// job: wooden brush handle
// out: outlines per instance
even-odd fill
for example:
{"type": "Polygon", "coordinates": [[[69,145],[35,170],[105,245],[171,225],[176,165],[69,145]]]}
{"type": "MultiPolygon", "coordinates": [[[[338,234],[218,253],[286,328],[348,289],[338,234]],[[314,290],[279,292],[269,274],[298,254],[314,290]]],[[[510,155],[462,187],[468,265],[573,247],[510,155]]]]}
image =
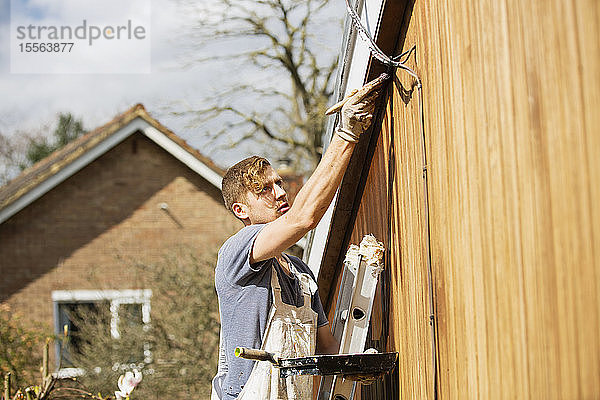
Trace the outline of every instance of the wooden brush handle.
{"type": "Polygon", "coordinates": [[[236,357],[254,360],[263,361],[269,361],[276,365],[278,364],[278,360],[273,354],[263,350],[252,349],[241,347],[236,347],[235,352],[236,357]]]}

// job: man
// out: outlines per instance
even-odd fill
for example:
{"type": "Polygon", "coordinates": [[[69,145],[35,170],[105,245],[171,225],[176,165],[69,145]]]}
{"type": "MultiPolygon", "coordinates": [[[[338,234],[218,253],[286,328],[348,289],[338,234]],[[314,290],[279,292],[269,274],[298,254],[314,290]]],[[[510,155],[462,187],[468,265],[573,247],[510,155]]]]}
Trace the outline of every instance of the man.
{"type": "Polygon", "coordinates": [[[307,376],[279,379],[277,371],[266,361],[255,362],[234,357],[234,348],[239,347],[262,349],[283,357],[300,357],[316,354],[337,354],[338,344],[332,334],[320,301],[314,277],[309,268],[300,259],[282,253],[317,225],[334,197],[359,137],[370,125],[375,102],[385,79],[381,77],[365,85],[349,98],[342,108],[341,121],[320,163],[296,197],[291,208],[279,176],[264,158],[254,156],[240,162],[229,169],[223,179],[222,188],[225,204],[244,224],[244,228],[226,241],[220,249],[215,274],[215,280],[221,316],[221,341],[218,372],[213,381],[213,399],[263,400],[274,399],[312,399],[312,377],[307,376]]]}

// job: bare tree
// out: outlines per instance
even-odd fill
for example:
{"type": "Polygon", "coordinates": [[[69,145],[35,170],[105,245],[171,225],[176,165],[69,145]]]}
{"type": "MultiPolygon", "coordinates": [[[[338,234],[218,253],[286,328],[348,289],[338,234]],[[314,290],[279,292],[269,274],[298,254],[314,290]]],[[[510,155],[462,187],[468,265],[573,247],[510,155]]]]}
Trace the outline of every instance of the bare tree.
{"type": "Polygon", "coordinates": [[[81,120],[76,118],[70,113],[59,113],[57,116],[57,123],[50,138],[45,133],[50,130],[50,124],[42,125],[39,129],[28,132],[16,132],[9,136],[0,132],[0,187],[11,179],[15,177],[23,170],[41,160],[49,155],[85,133],[81,120]]]}
{"type": "Polygon", "coordinates": [[[26,157],[27,141],[24,135],[18,133],[12,136],[8,136],[0,132],[0,186],[1,186],[17,175],[22,170],[21,165],[24,165],[26,161],[26,157]]]}
{"type": "Polygon", "coordinates": [[[206,96],[205,105],[199,109],[192,107],[181,113],[194,114],[197,125],[208,127],[205,131],[206,138],[227,146],[234,147],[244,142],[267,143],[270,151],[291,161],[298,172],[310,172],[321,157],[325,124],[324,111],[332,93],[332,82],[337,63],[337,51],[326,47],[324,38],[339,37],[341,17],[332,18],[326,0],[214,0],[205,2],[183,2],[198,18],[194,31],[200,51],[207,55],[195,58],[193,63],[219,62],[220,67],[229,76],[227,84],[206,96]]]}
{"type": "Polygon", "coordinates": [[[70,113],[59,113],[58,118],[57,125],[53,132],[52,140],[42,137],[28,137],[29,142],[26,154],[26,162],[20,166],[22,170],[28,166],[32,165],[46,157],[55,151],[65,146],[69,143],[85,133],[81,120],[76,118],[70,113]]]}

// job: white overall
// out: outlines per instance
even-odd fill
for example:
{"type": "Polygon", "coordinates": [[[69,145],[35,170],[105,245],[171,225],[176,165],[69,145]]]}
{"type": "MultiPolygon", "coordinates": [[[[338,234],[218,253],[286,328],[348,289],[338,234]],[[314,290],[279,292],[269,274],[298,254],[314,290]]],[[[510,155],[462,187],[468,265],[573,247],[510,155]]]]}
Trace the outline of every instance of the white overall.
{"type": "MultiPolygon", "coordinates": [[[[299,281],[303,294],[305,304],[301,307],[297,307],[283,303],[281,296],[281,289],[276,271],[272,268],[271,284],[273,293],[273,302],[262,344],[262,350],[273,353],[277,356],[286,358],[311,356],[315,354],[317,313],[312,310],[310,284],[312,278],[307,274],[299,274],[288,258],[287,261],[291,271],[299,281]]],[[[294,376],[283,379],[279,379],[279,370],[269,361],[257,361],[246,384],[239,395],[238,400],[312,400],[313,377],[309,375],[294,376]]]]}

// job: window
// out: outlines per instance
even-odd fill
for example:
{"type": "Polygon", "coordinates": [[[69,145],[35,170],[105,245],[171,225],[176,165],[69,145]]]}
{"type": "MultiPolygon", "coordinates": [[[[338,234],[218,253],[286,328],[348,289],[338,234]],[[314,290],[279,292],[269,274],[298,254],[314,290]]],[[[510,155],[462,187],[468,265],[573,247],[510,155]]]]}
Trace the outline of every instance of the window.
{"type": "Polygon", "coordinates": [[[110,334],[110,303],[106,301],[91,302],[89,301],[83,301],[79,302],[61,302],[56,305],[57,313],[58,327],[62,327],[57,333],[62,333],[65,326],[68,330],[70,339],[68,343],[62,351],[62,367],[73,367],[72,353],[80,353],[85,341],[79,336],[80,328],[78,321],[82,318],[95,318],[99,323],[103,319],[105,320],[103,325],[106,327],[106,335],[110,334]]]}
{"type": "MultiPolygon", "coordinates": [[[[85,338],[77,335],[81,328],[78,324],[82,317],[86,319],[93,318],[99,327],[106,326],[106,335],[118,340],[122,333],[132,328],[141,326],[146,330],[150,321],[150,299],[153,292],[148,289],[143,290],[90,290],[52,291],[52,298],[54,305],[55,332],[61,337],[66,326],[70,333],[70,339],[67,345],[62,350],[62,362],[60,361],[61,353],[60,343],[56,345],[57,364],[61,367],[59,374],[63,376],[75,376],[80,375],[84,372],[72,363],[73,355],[79,352],[85,343],[85,338]]],[[[134,359],[124,360],[124,362],[151,362],[151,354],[147,344],[142,343],[134,359]]]]}

